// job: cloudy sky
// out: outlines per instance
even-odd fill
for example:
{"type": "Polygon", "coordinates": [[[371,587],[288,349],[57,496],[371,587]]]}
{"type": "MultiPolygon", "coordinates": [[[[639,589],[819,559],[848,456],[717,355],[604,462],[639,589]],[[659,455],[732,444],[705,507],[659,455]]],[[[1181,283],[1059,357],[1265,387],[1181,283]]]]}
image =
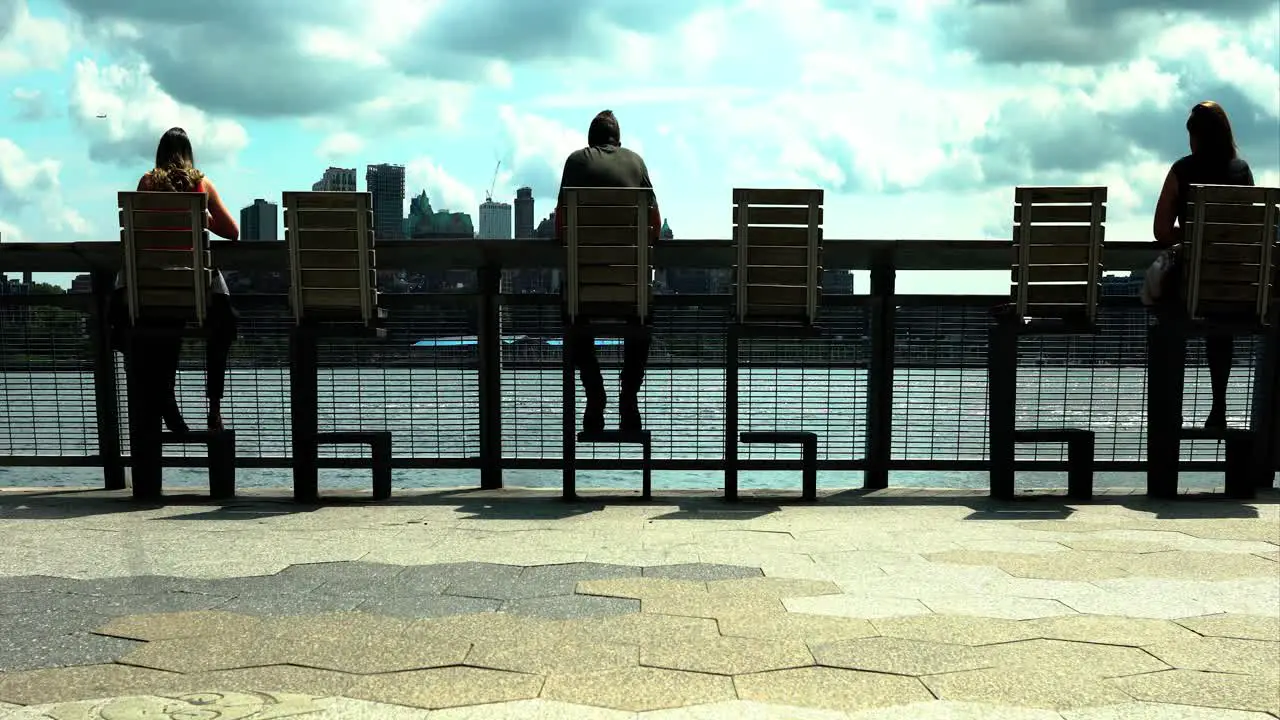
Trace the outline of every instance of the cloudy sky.
{"type": "MultiPolygon", "coordinates": [[[[1280,184],[1280,0],[568,0],[0,0],[0,234],[7,240],[107,240],[116,236],[115,190],[130,188],[150,166],[158,136],[175,123],[191,133],[198,161],[234,210],[260,196],[277,201],[282,190],[308,189],[329,164],[358,168],[381,161],[407,164],[410,194],[426,189],[436,208],[475,212],[501,159],[495,195],[509,199],[520,184],[534,187],[539,218],[548,214],[565,153],[583,144],[589,119],[605,106],[618,113],[626,144],[647,157],[662,208],[678,238],[728,237],[733,186],[826,187],[828,238],[1008,238],[1014,185],[1097,183],[1110,187],[1109,239],[1148,240],[1154,198],[1170,163],[1186,152],[1185,116],[1195,102],[1212,98],[1226,106],[1259,183],[1280,184]]],[[[903,279],[906,291],[992,291],[1008,274],[951,274],[903,279]]]]}

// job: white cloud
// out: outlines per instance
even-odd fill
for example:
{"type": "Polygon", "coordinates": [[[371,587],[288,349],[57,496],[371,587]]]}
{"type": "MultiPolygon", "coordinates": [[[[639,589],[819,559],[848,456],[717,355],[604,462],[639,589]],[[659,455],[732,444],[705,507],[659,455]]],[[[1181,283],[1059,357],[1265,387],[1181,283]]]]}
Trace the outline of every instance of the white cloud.
{"type": "Polygon", "coordinates": [[[334,162],[347,158],[360,152],[365,147],[365,142],[361,137],[349,132],[337,132],[326,137],[321,143],[316,152],[320,158],[330,162],[334,162]]]}
{"type": "Polygon", "coordinates": [[[478,213],[479,201],[478,194],[464,183],[448,173],[429,157],[423,157],[412,161],[406,165],[406,196],[416,196],[420,191],[425,190],[433,208],[438,211],[445,210],[456,212],[478,213]]]}
{"type": "Polygon", "coordinates": [[[18,107],[15,116],[18,120],[30,122],[41,120],[48,117],[53,113],[47,98],[43,91],[18,87],[12,90],[10,97],[13,104],[18,107]]]}
{"type": "Polygon", "coordinates": [[[24,241],[24,236],[22,230],[17,226],[0,219],[0,239],[4,242],[20,242],[24,241]]]}
{"type": "Polygon", "coordinates": [[[234,120],[215,118],[196,108],[179,103],[162,91],[143,66],[127,67],[115,65],[100,67],[91,59],[83,59],[76,64],[71,84],[70,107],[73,118],[89,137],[91,157],[98,160],[132,164],[153,159],[157,140],[171,126],[183,127],[191,137],[198,164],[209,165],[230,160],[248,144],[248,137],[244,127],[234,120]]]}
{"type": "MultiPolygon", "coordinates": [[[[52,159],[33,159],[15,142],[7,138],[0,138],[0,210],[17,215],[29,208],[34,209],[56,232],[83,235],[89,233],[89,225],[78,211],[68,205],[64,200],[59,179],[62,164],[52,159]]],[[[13,224],[8,224],[3,232],[12,239],[11,234],[22,235],[13,224]]]]}
{"type": "Polygon", "coordinates": [[[56,19],[31,16],[25,0],[0,0],[0,38],[0,75],[57,68],[63,63],[71,50],[72,34],[66,25],[56,19]]]}

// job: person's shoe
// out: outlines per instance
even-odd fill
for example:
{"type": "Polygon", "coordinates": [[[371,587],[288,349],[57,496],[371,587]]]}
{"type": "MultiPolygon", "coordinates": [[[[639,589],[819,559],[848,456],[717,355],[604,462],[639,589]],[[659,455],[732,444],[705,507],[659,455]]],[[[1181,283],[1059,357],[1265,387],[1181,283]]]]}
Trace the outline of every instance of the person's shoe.
{"type": "Polygon", "coordinates": [[[638,406],[638,399],[634,396],[624,396],[620,398],[619,409],[619,430],[623,432],[639,432],[643,430],[643,419],[638,406]]]}
{"type": "Polygon", "coordinates": [[[605,397],[601,396],[588,396],[586,407],[583,417],[583,432],[594,433],[603,432],[605,427],[604,416],[606,401],[605,397]]]}
{"type": "Polygon", "coordinates": [[[1225,430],[1227,426],[1226,408],[1214,406],[1211,410],[1208,417],[1205,422],[1204,427],[1207,430],[1225,430]]]}

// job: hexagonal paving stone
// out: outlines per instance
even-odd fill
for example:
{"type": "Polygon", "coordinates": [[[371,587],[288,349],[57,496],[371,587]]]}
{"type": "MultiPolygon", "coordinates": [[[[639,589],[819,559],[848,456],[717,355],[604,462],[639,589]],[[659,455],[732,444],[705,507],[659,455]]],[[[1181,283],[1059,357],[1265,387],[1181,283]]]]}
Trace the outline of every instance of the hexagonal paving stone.
{"type": "Polygon", "coordinates": [[[906,677],[826,667],[813,667],[738,676],[734,681],[741,699],[768,703],[823,708],[850,712],[870,708],[898,705],[932,699],[930,693],[918,679],[906,677]]]}
{"type": "Polygon", "coordinates": [[[706,595],[706,583],[699,581],[658,578],[632,578],[611,579],[580,581],[576,586],[577,594],[625,598],[644,599],[685,595],[706,595]]]}
{"type": "MultiPolygon", "coordinates": [[[[43,575],[23,575],[19,576],[0,577],[0,593],[23,593],[34,592],[38,593],[69,592],[79,584],[80,580],[43,575]]],[[[6,605],[13,602],[13,598],[6,598],[6,605]]]]}
{"type": "Polygon", "coordinates": [[[1129,698],[1105,680],[1074,672],[1065,672],[1059,667],[1018,666],[993,668],[929,676],[921,679],[939,699],[990,703],[1009,706],[1061,710],[1126,702],[1129,698]]]}
{"type": "Polygon", "coordinates": [[[713,638],[719,636],[715,619],[653,614],[634,613],[630,614],[555,622],[556,627],[549,629],[548,634],[565,637],[574,641],[604,643],[615,643],[636,645],[663,637],[671,641],[713,638]]]}
{"type": "Polygon", "coordinates": [[[554,675],[548,678],[541,696],[547,699],[635,712],[680,707],[734,698],[734,684],[731,677],[644,667],[628,669],[576,675],[554,675]]]}
{"type": "Polygon", "coordinates": [[[1199,637],[1191,639],[1163,643],[1147,647],[1146,651],[1174,668],[1225,673],[1280,676],[1280,642],[1211,637],[1199,637]]]}
{"type": "Polygon", "coordinates": [[[989,659],[971,647],[886,637],[875,637],[822,645],[813,648],[813,655],[819,665],[902,675],[916,676],[985,668],[993,666],[989,659]]]}
{"type": "Polygon", "coordinates": [[[301,629],[285,634],[274,640],[276,649],[288,664],[358,674],[386,673],[448,666],[462,663],[472,647],[470,641],[446,640],[422,631],[409,630],[394,634],[367,634],[355,632],[332,633],[320,628],[301,629]]]}
{"type": "Polygon", "coordinates": [[[84,633],[16,639],[0,638],[0,671],[10,672],[15,671],[109,663],[125,656],[141,644],[131,640],[84,633]]]}
{"type": "Polygon", "coordinates": [[[1275,565],[1266,560],[1249,554],[1175,551],[1127,556],[1123,564],[1132,574],[1138,576],[1196,580],[1226,580],[1275,575],[1275,565]]]}
{"type": "Polygon", "coordinates": [[[635,713],[540,699],[532,699],[467,707],[449,708],[432,712],[430,720],[635,720],[635,713]]]}
{"type": "Polygon", "coordinates": [[[402,596],[368,599],[361,602],[354,608],[362,612],[406,618],[427,618],[497,611],[501,605],[500,601],[489,599],[439,595],[422,595],[420,596],[402,596]]]}
{"type": "Polygon", "coordinates": [[[1063,715],[1051,710],[1016,707],[983,703],[942,700],[936,700],[895,707],[861,711],[848,715],[848,720],[1063,720],[1063,715]]]}
{"type": "Polygon", "coordinates": [[[569,595],[564,596],[533,598],[504,602],[501,608],[506,613],[562,620],[634,613],[641,610],[641,602],[633,599],[584,595],[569,595]]]}
{"type": "Polygon", "coordinates": [[[487,563],[465,562],[461,563],[445,563],[407,567],[395,576],[377,584],[368,597],[381,598],[414,598],[441,594],[454,585],[461,587],[506,579],[511,580],[518,578],[524,568],[516,565],[503,565],[487,563]]]}
{"type": "Polygon", "coordinates": [[[1130,702],[1125,704],[1068,711],[1062,713],[1063,720],[1272,720],[1273,716],[1255,712],[1159,703],[1130,702]]]}
{"type": "Polygon", "coordinates": [[[1040,634],[1027,622],[997,618],[933,614],[903,617],[881,618],[870,621],[879,634],[911,640],[973,646],[1010,642],[1039,638],[1040,634]]]}
{"type": "Polygon", "coordinates": [[[262,621],[254,617],[216,610],[195,611],[124,616],[113,619],[95,631],[103,635],[145,641],[152,641],[188,637],[197,637],[222,634],[229,632],[253,632],[261,627],[262,621]]]}
{"type": "Polygon", "coordinates": [[[181,676],[184,692],[207,692],[212,688],[219,692],[234,691],[248,693],[257,693],[268,687],[273,692],[287,692],[319,697],[343,696],[357,676],[326,670],[288,665],[267,666],[217,671],[181,676]]]}
{"type": "Polygon", "coordinates": [[[675,640],[657,638],[640,646],[640,662],[643,666],[717,674],[734,675],[809,666],[813,664],[813,657],[804,642],[781,640],[766,640],[732,637],[675,640]]]}
{"type": "Polygon", "coordinates": [[[467,656],[465,664],[478,667],[536,674],[577,674],[639,666],[639,653],[637,645],[613,644],[573,641],[561,636],[550,634],[531,638],[519,643],[478,643],[467,656]]]}
{"type": "Polygon", "coordinates": [[[772,577],[753,577],[739,579],[712,581],[706,584],[707,592],[713,595],[720,595],[748,599],[779,599],[791,597],[814,596],[837,594],[842,594],[843,590],[833,582],[822,580],[800,580],[772,577]]]}
{"type": "Polygon", "coordinates": [[[1176,620],[1178,624],[1204,636],[1227,637],[1280,642],[1280,616],[1256,616],[1229,614],[1219,614],[1176,620]]]}
{"type": "Polygon", "coordinates": [[[553,594],[573,594],[578,583],[583,581],[613,579],[642,576],[642,568],[638,566],[621,565],[586,562],[533,566],[524,568],[520,576],[520,581],[556,590],[553,594]]]}
{"type": "Polygon", "coordinates": [[[1013,670],[1015,675],[1024,668],[1056,671],[1061,675],[1079,675],[1098,678],[1115,677],[1160,671],[1168,669],[1166,664],[1138,648],[1067,641],[1038,639],[1004,644],[984,646],[976,649],[989,661],[990,666],[1013,670]]]}
{"type": "Polygon", "coordinates": [[[1113,553],[1093,553],[1074,551],[1066,551],[1036,554],[983,552],[966,550],[957,550],[925,555],[931,561],[975,565],[986,565],[998,567],[1012,576],[1047,579],[1091,581],[1112,578],[1126,577],[1131,575],[1118,560],[1119,556],[1113,553]]]}
{"type": "Polygon", "coordinates": [[[1091,552],[1109,552],[1131,554],[1143,554],[1147,553],[1171,551],[1176,548],[1168,544],[1155,542],[1120,540],[1108,538],[1092,537],[1084,537],[1060,541],[1062,545],[1078,551],[1091,552]]]}
{"type": "Polygon", "coordinates": [[[1196,638],[1195,634],[1168,620],[1098,615],[1073,615],[1027,621],[1027,627],[1046,639],[1062,640],[1139,647],[1165,642],[1178,642],[1196,638]]]}
{"type": "Polygon", "coordinates": [[[986,595],[969,593],[962,595],[938,596],[920,596],[920,601],[936,613],[955,615],[968,615],[1016,620],[1028,620],[1038,618],[1076,614],[1076,611],[1057,600],[1010,596],[1006,595],[986,595]]]}
{"type": "Polygon", "coordinates": [[[1159,703],[1169,703],[1263,712],[1280,715],[1280,676],[1260,677],[1181,670],[1163,672],[1113,679],[1107,682],[1137,700],[1159,703]]]}
{"type": "MultiPolygon", "coordinates": [[[[641,601],[641,612],[648,613],[709,618],[717,619],[722,617],[744,613],[755,613],[762,614],[787,612],[783,602],[777,599],[765,598],[755,598],[747,599],[703,593],[652,598],[647,598],[641,601]]],[[[841,596],[823,596],[827,597],[843,597],[841,596]]]]}
{"type": "Polygon", "coordinates": [[[557,623],[542,618],[513,615],[501,612],[482,613],[434,618],[417,621],[412,625],[413,631],[449,640],[465,640],[475,644],[490,642],[519,642],[531,637],[538,637],[548,632],[557,623]]]}
{"type": "Polygon", "coordinates": [[[662,578],[701,581],[725,580],[729,579],[758,577],[764,575],[759,568],[741,566],[701,563],[669,565],[645,567],[643,571],[643,576],[649,578],[662,578]]]}
{"type": "Polygon", "coordinates": [[[173,682],[182,680],[183,676],[151,669],[115,664],[105,664],[0,674],[0,701],[23,705],[31,705],[161,692],[173,682]]]}
{"type": "Polygon", "coordinates": [[[543,684],[543,679],[539,676],[478,668],[459,666],[426,670],[358,677],[343,694],[352,698],[431,709],[483,704],[536,698],[543,684]]]}
{"type": "Polygon", "coordinates": [[[775,640],[797,640],[808,643],[823,643],[874,636],[879,634],[868,620],[793,612],[781,613],[746,613],[721,616],[718,621],[720,634],[728,636],[775,640]]]}
{"type": "Polygon", "coordinates": [[[324,709],[323,705],[310,697],[285,693],[271,693],[206,692],[181,695],[176,697],[130,696],[102,700],[34,706],[15,716],[13,720],[56,718],[60,720],[90,720],[122,718],[285,718],[312,715],[324,709]]]}
{"type": "Polygon", "coordinates": [[[903,616],[932,614],[931,610],[917,599],[881,596],[828,595],[822,596],[783,599],[782,603],[788,612],[871,619],[903,616]]]}
{"type": "Polygon", "coordinates": [[[281,594],[262,593],[238,596],[218,605],[218,609],[246,615],[261,616],[292,616],[349,611],[353,610],[361,605],[362,599],[357,597],[298,593],[289,593],[281,594]]]}
{"type": "Polygon", "coordinates": [[[770,704],[743,700],[731,700],[682,708],[652,711],[640,713],[637,720],[849,720],[850,716],[842,712],[815,708],[804,708],[795,706],[770,704]]]}
{"type": "Polygon", "coordinates": [[[277,642],[277,638],[257,633],[229,633],[225,635],[199,638],[178,638],[145,643],[121,658],[124,663],[141,667],[180,673],[195,673],[226,669],[244,668],[288,663],[289,659],[277,642]]]}

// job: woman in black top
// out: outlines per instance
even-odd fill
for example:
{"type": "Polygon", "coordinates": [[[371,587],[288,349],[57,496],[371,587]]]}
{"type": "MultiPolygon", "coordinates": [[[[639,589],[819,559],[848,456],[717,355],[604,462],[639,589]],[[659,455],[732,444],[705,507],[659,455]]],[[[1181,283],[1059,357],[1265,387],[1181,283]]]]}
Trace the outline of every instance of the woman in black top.
{"type": "MultiPolygon", "coordinates": [[[[1193,107],[1186,124],[1191,153],[1173,164],[1167,176],[1155,211],[1153,233],[1158,247],[1169,248],[1182,243],[1189,198],[1189,185],[1206,184],[1254,186],[1254,179],[1248,164],[1239,157],[1229,119],[1224,109],[1215,102],[1205,101],[1193,107]]],[[[1212,407],[1205,428],[1226,428],[1226,389],[1233,360],[1234,338],[1227,336],[1211,336],[1206,338],[1206,355],[1210,371],[1212,390],[1212,407]]],[[[1177,304],[1181,298],[1179,273],[1170,272],[1167,277],[1176,285],[1161,293],[1162,301],[1177,304]]]]}

